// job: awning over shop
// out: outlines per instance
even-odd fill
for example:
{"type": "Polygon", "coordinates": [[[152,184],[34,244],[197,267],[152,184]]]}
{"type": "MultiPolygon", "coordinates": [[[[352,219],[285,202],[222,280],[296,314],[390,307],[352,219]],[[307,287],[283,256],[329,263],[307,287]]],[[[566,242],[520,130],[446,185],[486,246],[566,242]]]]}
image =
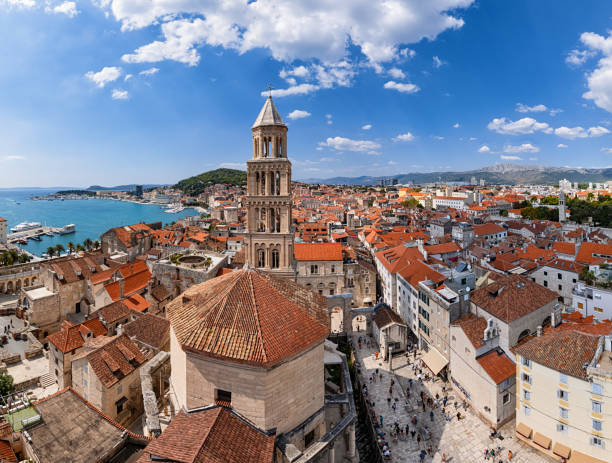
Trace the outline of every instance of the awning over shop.
{"type": "Polygon", "coordinates": [[[571,451],[571,457],[568,461],[568,463],[606,463],[605,461],[588,455],[582,453],[575,450],[571,451]]]}
{"type": "Polygon", "coordinates": [[[423,355],[422,360],[431,371],[435,376],[448,364],[448,360],[445,359],[435,348],[431,348],[428,352],[423,355]]]}
{"type": "Polygon", "coordinates": [[[570,457],[571,450],[570,448],[558,442],[557,441],[553,447],[553,453],[558,456],[566,459],[570,457]]]}
{"type": "Polygon", "coordinates": [[[551,438],[548,437],[538,432],[536,432],[532,441],[541,447],[547,450],[549,449],[552,441],[551,438]]]}
{"type": "Polygon", "coordinates": [[[516,427],[516,432],[526,438],[529,439],[531,438],[532,430],[532,429],[527,426],[523,423],[519,423],[516,427]]]}

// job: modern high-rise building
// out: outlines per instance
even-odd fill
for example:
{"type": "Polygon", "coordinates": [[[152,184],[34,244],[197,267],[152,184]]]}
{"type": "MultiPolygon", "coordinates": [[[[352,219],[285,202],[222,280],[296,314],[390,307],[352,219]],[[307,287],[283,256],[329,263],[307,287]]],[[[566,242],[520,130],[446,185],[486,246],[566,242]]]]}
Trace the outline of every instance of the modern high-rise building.
{"type": "Polygon", "coordinates": [[[247,232],[245,237],[246,261],[249,265],[284,277],[295,278],[294,254],[293,250],[294,238],[292,223],[291,163],[287,156],[287,128],[275,106],[270,95],[263,106],[252,128],[253,148],[252,159],[247,161],[247,193],[246,198],[247,218],[247,232]]]}

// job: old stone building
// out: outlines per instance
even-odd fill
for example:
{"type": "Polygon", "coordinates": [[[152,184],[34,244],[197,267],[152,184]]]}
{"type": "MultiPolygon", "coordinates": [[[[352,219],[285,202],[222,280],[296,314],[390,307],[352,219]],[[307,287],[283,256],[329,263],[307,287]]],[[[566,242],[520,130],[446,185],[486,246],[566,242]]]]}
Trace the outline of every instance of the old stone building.
{"type": "Polygon", "coordinates": [[[345,284],[344,282],[345,291],[352,293],[352,307],[358,307],[371,306],[377,301],[376,292],[376,268],[372,263],[360,258],[355,259],[350,259],[344,263],[345,284]]]}
{"type": "Polygon", "coordinates": [[[88,254],[81,257],[69,257],[50,261],[41,265],[40,284],[23,291],[20,298],[20,304],[25,310],[24,314],[31,324],[35,335],[42,341],[51,333],[58,331],[62,321],[69,320],[75,323],[81,322],[90,311],[94,300],[90,278],[94,274],[102,272],[108,269],[101,254],[88,254]]]}
{"type": "Polygon", "coordinates": [[[253,158],[247,161],[247,192],[245,204],[247,211],[247,231],[244,242],[246,249],[246,262],[253,267],[260,268],[285,277],[294,278],[295,274],[293,266],[293,250],[294,238],[292,227],[291,165],[287,155],[287,129],[270,96],[266,101],[252,127],[253,147],[253,158]]]}
{"type": "Polygon", "coordinates": [[[19,264],[8,267],[0,268],[0,294],[19,294],[22,289],[26,289],[39,284],[40,276],[40,263],[28,263],[26,264],[19,264]]]}
{"type": "Polygon", "coordinates": [[[87,400],[111,419],[120,424],[128,425],[142,410],[142,399],[139,369],[151,356],[150,352],[142,352],[136,344],[126,335],[119,335],[112,338],[107,337],[99,338],[99,342],[89,342],[88,349],[72,360],[72,387],[87,400]]]}
{"type": "Polygon", "coordinates": [[[294,248],[295,258],[297,266],[297,281],[300,285],[317,292],[322,295],[332,295],[344,293],[345,278],[344,274],[342,245],[339,243],[295,243],[294,248]]]}
{"type": "Polygon", "coordinates": [[[5,245],[7,242],[7,222],[5,218],[0,217],[0,245],[5,245]]]}
{"type": "Polygon", "coordinates": [[[90,339],[107,334],[107,330],[97,317],[80,324],[75,325],[68,321],[63,321],[61,330],[48,336],[49,348],[49,372],[61,389],[72,385],[72,361],[76,356],[80,354],[85,343],[90,339]]]}
{"type": "Polygon", "coordinates": [[[127,226],[112,228],[101,235],[101,244],[102,250],[106,255],[111,256],[119,254],[125,255],[127,261],[131,262],[135,260],[136,256],[145,254],[152,246],[152,242],[154,238],[153,230],[161,228],[161,223],[149,224],[141,223],[127,226]]]}
{"type": "MultiPolygon", "coordinates": [[[[216,404],[229,407],[264,433],[276,431],[277,441],[283,442],[279,461],[296,461],[313,444],[318,446],[328,462],[355,461],[354,428],[350,426],[337,431],[340,440],[333,451],[326,448],[327,443],[319,441],[326,433],[330,433],[340,421],[337,408],[332,413],[325,400],[324,343],[329,331],[329,317],[325,298],[286,279],[272,276],[259,270],[247,268],[218,277],[190,288],[167,306],[167,313],[171,326],[171,394],[177,409],[191,410],[216,404]]],[[[303,457],[300,461],[320,461],[303,457]]]]}

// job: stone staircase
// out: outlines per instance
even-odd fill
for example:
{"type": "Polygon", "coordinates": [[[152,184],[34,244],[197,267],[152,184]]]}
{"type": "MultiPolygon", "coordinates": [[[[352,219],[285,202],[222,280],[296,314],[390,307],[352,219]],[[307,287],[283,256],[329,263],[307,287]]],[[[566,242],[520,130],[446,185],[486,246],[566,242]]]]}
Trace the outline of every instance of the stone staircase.
{"type": "Polygon", "coordinates": [[[53,376],[49,373],[48,373],[41,376],[40,375],[39,381],[42,388],[46,388],[55,384],[55,381],[53,376]]]}

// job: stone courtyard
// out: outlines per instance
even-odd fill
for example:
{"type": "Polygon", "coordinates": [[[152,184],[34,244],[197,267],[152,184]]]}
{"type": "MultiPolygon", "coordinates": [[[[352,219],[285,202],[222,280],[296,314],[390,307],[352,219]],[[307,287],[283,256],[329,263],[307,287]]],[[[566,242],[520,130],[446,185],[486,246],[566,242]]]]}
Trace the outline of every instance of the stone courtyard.
{"type": "MultiPolygon", "coordinates": [[[[449,383],[445,383],[440,379],[419,382],[404,355],[393,357],[392,372],[388,371],[388,363],[374,357],[378,347],[358,347],[358,335],[354,334],[355,358],[360,373],[359,378],[362,386],[367,386],[367,399],[374,402],[374,409],[377,417],[383,416],[383,430],[390,448],[392,462],[420,462],[419,453],[431,445],[432,453],[425,456],[424,462],[442,462],[442,455],[446,454],[446,461],[454,463],[469,463],[485,461],[507,463],[508,450],[512,451],[513,456],[511,461],[515,463],[551,463],[556,461],[526,445],[514,437],[514,420],[504,426],[500,430],[503,440],[489,438],[490,428],[476,416],[469,407],[464,409],[462,401],[457,398],[449,383]],[[441,398],[446,394],[448,398],[446,411],[451,417],[449,422],[441,412],[442,404],[434,410],[433,422],[429,415],[432,408],[426,407],[424,413],[420,400],[420,394],[422,390],[434,399],[437,392],[441,398]],[[396,420],[403,429],[408,424],[410,431],[415,430],[423,436],[426,425],[432,436],[419,442],[409,435],[406,439],[393,439],[389,436],[396,420]],[[497,448],[498,444],[501,448],[494,459],[484,460],[484,449],[497,448]],[[398,405],[395,412],[387,401],[392,378],[395,382],[393,389],[393,401],[398,405]],[[411,394],[406,407],[406,392],[412,378],[411,394]],[[375,383],[368,380],[378,368],[378,378],[375,383]],[[417,424],[413,426],[411,419],[416,414],[417,424]],[[457,410],[464,416],[461,420],[457,420],[457,410]],[[442,386],[446,386],[446,393],[442,392],[442,386]],[[453,404],[458,399],[457,409],[453,404]]],[[[416,360],[418,365],[421,355],[417,351],[416,360]]],[[[413,362],[414,357],[411,353],[408,361],[413,362]]],[[[425,366],[422,374],[430,373],[425,366]]]]}

